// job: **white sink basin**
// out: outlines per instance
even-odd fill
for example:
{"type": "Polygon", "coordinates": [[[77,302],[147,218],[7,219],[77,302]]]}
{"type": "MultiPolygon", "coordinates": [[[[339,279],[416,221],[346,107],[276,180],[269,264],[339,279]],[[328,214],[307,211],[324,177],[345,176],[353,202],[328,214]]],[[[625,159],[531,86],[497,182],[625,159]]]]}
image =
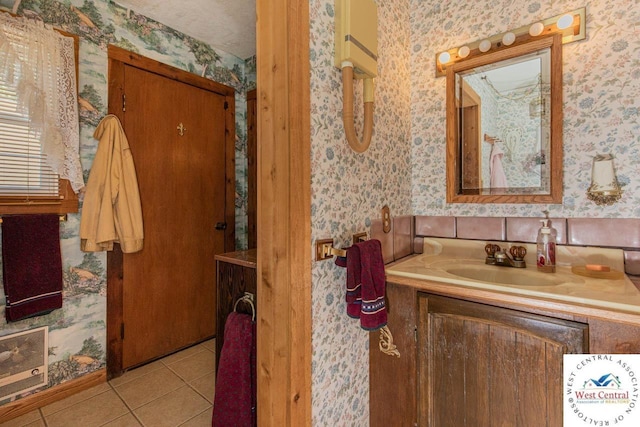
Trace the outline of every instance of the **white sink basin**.
{"type": "Polygon", "coordinates": [[[464,267],[455,267],[444,269],[447,273],[464,278],[481,281],[489,283],[498,283],[519,286],[551,286],[558,285],[564,282],[561,278],[555,277],[541,277],[546,273],[531,272],[523,269],[494,266],[490,268],[484,267],[464,267]]]}

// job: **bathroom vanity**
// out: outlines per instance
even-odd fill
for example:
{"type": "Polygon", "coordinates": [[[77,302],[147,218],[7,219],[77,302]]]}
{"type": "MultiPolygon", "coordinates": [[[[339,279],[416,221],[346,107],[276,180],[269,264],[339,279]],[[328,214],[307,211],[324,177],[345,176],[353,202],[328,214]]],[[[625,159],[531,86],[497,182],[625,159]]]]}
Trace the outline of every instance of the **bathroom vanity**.
{"type": "Polygon", "coordinates": [[[401,357],[390,357],[377,350],[379,336],[371,333],[370,354],[370,405],[372,426],[418,426],[562,425],[562,355],[566,353],[640,353],[640,292],[624,274],[597,278],[574,274],[571,267],[595,263],[609,265],[614,272],[624,271],[622,251],[598,248],[558,247],[558,273],[540,273],[535,270],[535,246],[527,244],[526,269],[484,265],[484,242],[443,239],[425,239],[425,253],[405,258],[387,267],[388,324],[401,357]]]}

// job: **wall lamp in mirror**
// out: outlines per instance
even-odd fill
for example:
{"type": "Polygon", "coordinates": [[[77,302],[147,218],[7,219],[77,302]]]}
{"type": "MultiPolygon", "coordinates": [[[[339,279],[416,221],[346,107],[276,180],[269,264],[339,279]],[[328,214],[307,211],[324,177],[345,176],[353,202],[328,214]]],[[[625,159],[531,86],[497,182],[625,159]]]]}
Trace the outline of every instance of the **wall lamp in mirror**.
{"type": "Polygon", "coordinates": [[[562,44],[586,39],[586,7],[582,8],[555,16],[550,18],[481,40],[458,47],[452,48],[436,54],[436,77],[445,76],[447,67],[462,60],[482,55],[492,51],[497,51],[503,48],[559,33],[562,34],[562,44]]]}
{"type": "Polygon", "coordinates": [[[605,205],[611,205],[617,202],[622,197],[622,192],[616,176],[613,156],[610,154],[599,155],[598,153],[593,160],[591,184],[587,191],[587,198],[600,206],[605,205]]]}

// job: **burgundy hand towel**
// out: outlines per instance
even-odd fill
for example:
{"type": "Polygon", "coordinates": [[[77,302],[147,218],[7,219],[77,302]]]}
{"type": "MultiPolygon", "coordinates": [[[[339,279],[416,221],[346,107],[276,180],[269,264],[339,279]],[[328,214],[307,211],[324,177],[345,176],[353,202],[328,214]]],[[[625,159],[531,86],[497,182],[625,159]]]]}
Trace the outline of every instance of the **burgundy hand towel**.
{"type": "MultiPolygon", "coordinates": [[[[354,318],[359,318],[362,328],[368,330],[377,330],[387,324],[387,315],[385,301],[385,290],[386,286],[384,264],[380,240],[373,239],[357,243],[347,249],[346,265],[347,271],[346,290],[347,316],[354,318]]],[[[345,261],[339,258],[335,260],[336,265],[345,266],[345,261]]]]}
{"type": "Polygon", "coordinates": [[[212,427],[252,427],[256,425],[255,401],[255,326],[250,315],[234,312],[231,312],[227,318],[225,326],[224,342],[219,361],[216,381],[212,423],[212,427]]]}
{"type": "Polygon", "coordinates": [[[361,328],[368,330],[377,330],[387,324],[387,314],[385,300],[385,288],[386,286],[384,264],[380,240],[372,239],[355,244],[360,249],[361,279],[361,328]]]}
{"type": "Polygon", "coordinates": [[[357,244],[347,248],[347,256],[346,265],[347,269],[346,290],[347,316],[354,318],[360,318],[362,301],[361,294],[361,267],[360,248],[357,244]]]}
{"type": "Polygon", "coordinates": [[[62,266],[59,230],[59,215],[26,215],[4,216],[2,222],[2,249],[4,290],[6,298],[6,318],[8,322],[48,313],[52,310],[62,307],[62,266]]]}

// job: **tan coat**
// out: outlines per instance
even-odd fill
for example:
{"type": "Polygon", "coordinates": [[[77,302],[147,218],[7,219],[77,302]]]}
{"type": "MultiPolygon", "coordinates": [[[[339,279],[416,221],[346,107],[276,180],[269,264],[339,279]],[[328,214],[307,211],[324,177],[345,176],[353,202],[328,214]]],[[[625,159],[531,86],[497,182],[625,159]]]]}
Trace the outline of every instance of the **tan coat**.
{"type": "Polygon", "coordinates": [[[82,210],[80,229],[81,250],[89,252],[112,250],[114,242],[120,243],[123,253],[139,252],[143,247],[143,224],[140,198],[135,169],[131,152],[126,136],[117,117],[109,114],[100,123],[93,134],[99,143],[86,188],[82,210]]]}

